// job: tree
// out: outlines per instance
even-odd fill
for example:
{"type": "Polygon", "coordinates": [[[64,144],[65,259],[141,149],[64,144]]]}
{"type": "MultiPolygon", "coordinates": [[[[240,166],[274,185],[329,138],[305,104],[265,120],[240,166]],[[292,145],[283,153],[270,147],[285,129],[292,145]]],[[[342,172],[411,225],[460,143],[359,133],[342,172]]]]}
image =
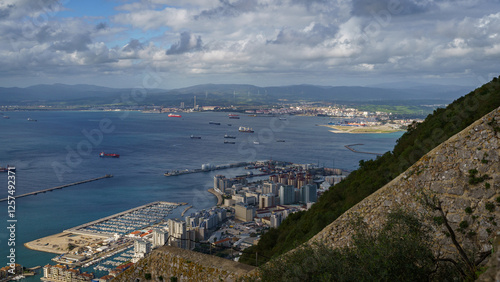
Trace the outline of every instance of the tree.
{"type": "MultiPolygon", "coordinates": [[[[425,206],[435,211],[439,214],[439,220],[445,227],[454,247],[455,247],[459,255],[459,260],[452,258],[443,258],[439,257],[435,260],[441,261],[448,262],[452,263],[459,272],[464,280],[474,280],[477,278],[477,274],[476,274],[479,269],[479,264],[483,262],[491,253],[491,251],[481,252],[476,257],[473,253],[472,257],[469,255],[467,253],[459,242],[458,242],[455,230],[452,228],[449,222],[443,209],[441,201],[434,195],[432,197],[426,194],[423,194],[423,202],[425,206]]],[[[460,226],[462,229],[462,221],[460,226]]]]}

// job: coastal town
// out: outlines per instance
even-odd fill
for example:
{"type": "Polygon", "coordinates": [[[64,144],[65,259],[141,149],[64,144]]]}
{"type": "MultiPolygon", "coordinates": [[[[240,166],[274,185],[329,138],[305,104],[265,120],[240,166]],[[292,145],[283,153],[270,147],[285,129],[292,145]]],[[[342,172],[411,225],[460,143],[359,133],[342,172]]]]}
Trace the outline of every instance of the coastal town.
{"type": "MultiPolygon", "coordinates": [[[[271,228],[277,228],[286,217],[295,212],[306,210],[315,202],[322,193],[346,177],[349,173],[340,169],[326,168],[311,164],[301,164],[272,160],[245,163],[247,173],[230,178],[221,173],[213,176],[213,186],[208,191],[217,196],[217,204],[209,209],[190,212],[192,206],[187,203],[175,203],[160,201],[147,204],[91,222],[65,230],[61,233],[38,239],[25,244],[27,248],[58,254],[53,258],[54,264],[48,264],[43,267],[43,281],[65,281],[66,277],[71,277],[72,281],[109,281],[151,252],[155,248],[166,245],[213,255],[237,261],[246,248],[257,243],[261,235],[271,228]],[[172,218],[171,214],[181,206],[185,206],[179,218],[172,218]]],[[[205,172],[218,169],[204,163],[203,170],[194,172],[205,172]]],[[[224,168],[238,167],[229,165],[224,168]]]]}

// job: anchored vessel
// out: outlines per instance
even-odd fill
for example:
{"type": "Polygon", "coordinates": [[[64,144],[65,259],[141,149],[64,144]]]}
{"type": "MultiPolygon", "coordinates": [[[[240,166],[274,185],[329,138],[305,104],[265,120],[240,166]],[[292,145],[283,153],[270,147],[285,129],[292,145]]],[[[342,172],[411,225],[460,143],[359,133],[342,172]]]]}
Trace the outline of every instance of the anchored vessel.
{"type": "Polygon", "coordinates": [[[202,139],[200,138],[202,137],[198,136],[191,135],[190,138],[193,139],[202,139]]]}
{"type": "Polygon", "coordinates": [[[167,116],[170,117],[175,117],[179,118],[183,116],[177,114],[173,114],[171,113],[167,116]]]}
{"type": "Polygon", "coordinates": [[[241,127],[243,126],[239,127],[239,132],[253,133],[255,132],[251,129],[253,128],[245,127],[241,127]]]}
{"type": "Polygon", "coordinates": [[[224,138],[233,139],[237,138],[235,136],[231,136],[231,135],[226,134],[225,133],[224,138]]]}
{"type": "Polygon", "coordinates": [[[101,157],[107,157],[118,158],[121,156],[118,154],[111,154],[102,152],[98,155],[101,157]]]}

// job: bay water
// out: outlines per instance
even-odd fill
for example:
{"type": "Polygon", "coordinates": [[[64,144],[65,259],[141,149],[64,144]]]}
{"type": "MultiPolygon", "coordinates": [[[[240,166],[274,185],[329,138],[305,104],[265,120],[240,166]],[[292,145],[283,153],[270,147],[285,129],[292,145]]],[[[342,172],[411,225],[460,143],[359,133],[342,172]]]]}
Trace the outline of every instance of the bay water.
{"type": "MultiPolygon", "coordinates": [[[[206,191],[213,186],[213,175],[223,174],[229,177],[245,173],[245,168],[238,168],[168,177],[162,175],[169,170],[201,168],[202,164],[220,165],[238,162],[273,159],[298,163],[311,163],[322,166],[353,170],[357,168],[360,160],[372,159],[376,155],[353,153],[343,146],[350,144],[365,144],[355,148],[364,151],[382,153],[392,150],[402,132],[383,134],[335,134],[319,124],[325,124],[332,119],[323,117],[289,116],[280,119],[276,117],[254,117],[240,113],[240,119],[229,119],[227,113],[215,112],[180,113],[183,117],[177,118],[162,114],[116,111],[21,111],[4,113],[11,119],[0,119],[0,166],[12,165],[17,167],[15,189],[17,195],[111,174],[113,177],[27,197],[15,199],[15,250],[16,262],[26,267],[47,265],[55,255],[26,249],[22,244],[36,239],[61,232],[66,229],[154,201],[185,202],[193,206],[193,211],[209,208],[217,203],[216,197],[206,191]],[[99,158],[99,152],[120,154],[120,158],[99,158]],[[236,136],[235,144],[224,144],[224,134],[236,136]],[[252,127],[255,133],[238,132],[238,126],[252,127]],[[191,135],[200,136],[202,139],[190,139],[191,135]],[[210,120],[221,125],[209,124],[210,120]],[[286,142],[275,142],[280,139],[286,142]]],[[[7,265],[9,256],[8,203],[0,201],[0,266],[7,265]]],[[[7,173],[0,173],[0,198],[8,197],[8,184],[7,173]]],[[[171,217],[178,217],[183,208],[178,208],[171,217]]],[[[39,276],[26,280],[39,280],[39,276]]]]}

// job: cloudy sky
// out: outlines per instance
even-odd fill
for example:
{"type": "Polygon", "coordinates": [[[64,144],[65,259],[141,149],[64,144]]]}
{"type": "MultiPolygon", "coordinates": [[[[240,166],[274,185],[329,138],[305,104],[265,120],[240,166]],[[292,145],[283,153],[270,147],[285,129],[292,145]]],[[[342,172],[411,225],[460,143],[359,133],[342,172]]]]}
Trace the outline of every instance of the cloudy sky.
{"type": "Polygon", "coordinates": [[[500,0],[213,0],[1,0],[0,8],[0,86],[26,86],[43,83],[92,84],[114,87],[138,87],[175,88],[204,83],[247,83],[260,86],[297,84],[338,85],[367,85],[397,81],[468,85],[477,86],[500,74],[500,0]]]}

